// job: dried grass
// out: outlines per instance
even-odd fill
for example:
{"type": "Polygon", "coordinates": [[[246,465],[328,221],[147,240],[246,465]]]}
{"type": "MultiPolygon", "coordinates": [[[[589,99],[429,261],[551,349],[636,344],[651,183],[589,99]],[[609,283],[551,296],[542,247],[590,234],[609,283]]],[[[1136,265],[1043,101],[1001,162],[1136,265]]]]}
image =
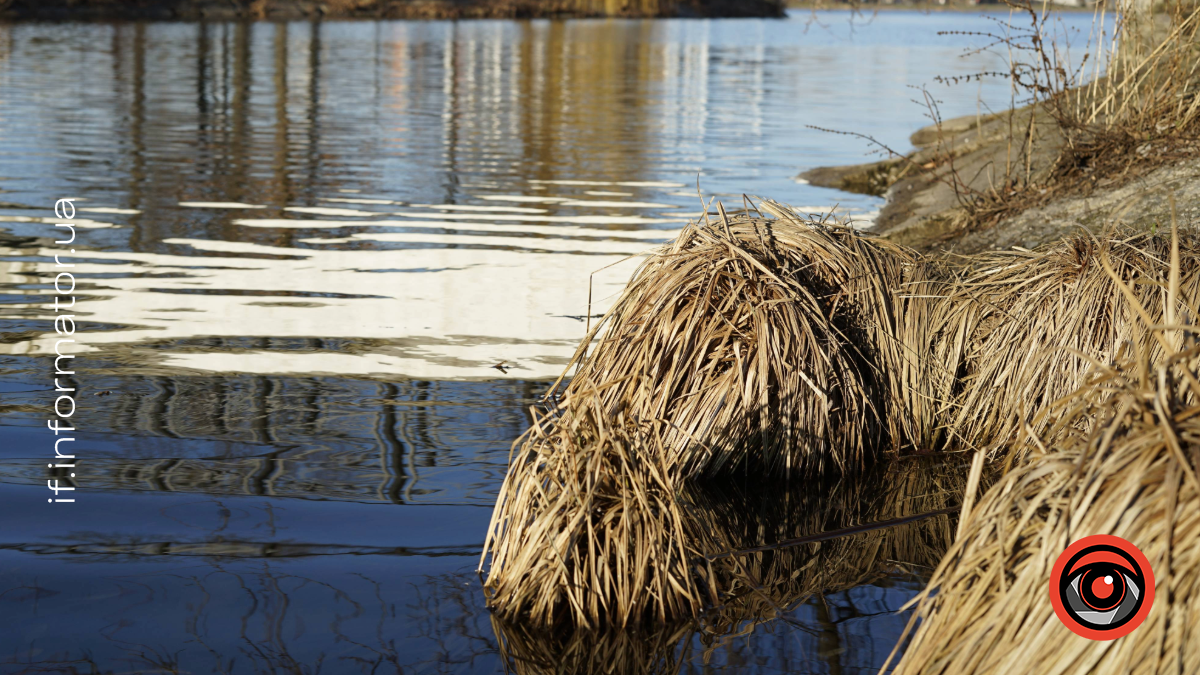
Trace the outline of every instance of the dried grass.
{"type": "MultiPolygon", "coordinates": [[[[1038,434],[1045,430],[1045,420],[1034,420],[1035,413],[1078,388],[1096,364],[1113,364],[1131,342],[1154,363],[1162,362],[1163,350],[1145,329],[1139,312],[1145,312],[1150,324],[1163,324],[1170,281],[1171,239],[1146,233],[1126,232],[1097,237],[1081,233],[1042,250],[985,253],[968,259],[971,268],[947,299],[953,323],[966,326],[971,336],[965,360],[965,376],[947,421],[955,438],[968,447],[1008,443],[1028,423],[1038,434]],[[1131,306],[1129,292],[1138,303],[1131,306]]],[[[1180,266],[1175,317],[1195,323],[1200,296],[1200,237],[1189,235],[1180,237],[1180,266]]]]}
{"type": "Polygon", "coordinates": [[[774,218],[739,215],[719,222],[689,225],[675,241],[642,264],[619,301],[583,343],[571,364],[578,367],[564,394],[565,408],[582,399],[595,399],[604,412],[660,424],[671,453],[667,462],[687,475],[719,475],[745,463],[770,474],[860,469],[884,444],[918,446],[933,442],[938,397],[948,392],[953,378],[929,359],[932,269],[911,251],[822,220],[805,219],[772,201],[759,206],[774,218]],[[603,330],[603,337],[589,354],[590,339],[603,330]]]}
{"type": "MultiPolygon", "coordinates": [[[[1099,422],[1090,434],[1076,434],[1051,452],[1044,452],[1040,440],[1025,440],[1014,450],[1033,454],[1032,461],[1008,474],[988,493],[966,524],[964,535],[949,552],[917,606],[922,622],[898,667],[897,673],[1191,673],[1200,671],[1200,496],[1194,476],[1200,443],[1200,417],[1194,380],[1188,384],[1176,369],[1163,367],[1143,379],[1132,368],[1121,369],[1065,403],[1068,424],[1099,422]],[[1047,590],[1050,569],[1058,555],[1075,539],[1092,534],[1112,534],[1130,541],[1146,554],[1157,580],[1156,601],[1145,623],[1129,636],[1112,642],[1092,642],[1071,634],[1055,617],[1047,590]]],[[[1194,376],[1198,372],[1197,349],[1175,355],[1194,376]]]]}
{"type": "Polygon", "coordinates": [[[1127,307],[1141,318],[1141,334],[1135,332],[1115,365],[1098,364],[1087,383],[1071,395],[1054,402],[1038,415],[1046,431],[1038,435],[1031,426],[1005,449],[1010,458],[1029,457],[1029,461],[1010,472],[989,491],[964,522],[962,533],[919,598],[912,626],[920,622],[896,673],[1190,673],[1200,671],[1200,486],[1196,474],[1200,461],[1200,349],[1194,337],[1195,318],[1174,313],[1181,269],[1178,256],[1170,266],[1170,281],[1159,305],[1167,305],[1165,321],[1159,321],[1126,285],[1127,307]],[[1075,636],[1055,617],[1047,590],[1052,564],[1072,541],[1094,534],[1112,534],[1130,541],[1148,557],[1156,580],[1155,602],[1144,624],[1127,637],[1100,643],[1075,636]]]}
{"type": "Polygon", "coordinates": [[[674,499],[679,485],[678,470],[665,461],[668,451],[658,425],[633,422],[621,413],[611,418],[596,405],[574,409],[556,421],[540,419],[523,440],[503,485],[484,548],[492,563],[485,585],[491,607],[539,627],[552,627],[565,621],[583,627],[656,623],[699,613],[702,600],[689,564],[693,552],[684,547],[682,517],[674,499]]]}
{"type": "Polygon", "coordinates": [[[717,605],[723,584],[692,565],[695,554],[678,498],[687,478],[730,474],[737,467],[754,476],[815,475],[828,468],[857,472],[876,458],[885,443],[914,445],[936,433],[937,387],[948,391],[953,378],[930,359],[931,269],[909,251],[823,221],[804,219],[769,201],[760,207],[775,218],[744,214],[686,228],[678,239],[643,263],[618,303],[583,342],[572,363],[578,368],[558,406],[519,440],[484,546],[491,566],[486,583],[493,606],[536,625],[622,626],[698,616],[703,607],[717,605]],[[600,331],[605,333],[591,353],[586,350],[600,331]]]}
{"type": "MultiPolygon", "coordinates": [[[[743,503],[729,513],[703,496],[715,477],[744,481],[790,480],[784,492],[771,493],[785,511],[800,503],[813,518],[792,514],[786,522],[808,533],[828,530],[830,508],[850,514],[911,514],[899,493],[870,479],[870,465],[897,450],[977,450],[975,468],[983,469],[986,448],[1006,466],[1020,465],[1033,450],[1067,443],[1094,428],[1092,413],[1052,414],[1077,389],[1136,354],[1147,373],[1169,361],[1183,338],[1163,338],[1164,324],[1197,324],[1200,289],[1200,239],[1190,234],[1175,241],[1148,234],[1082,235],[1041,251],[986,254],[969,260],[955,277],[909,251],[820,220],[805,220],[768,201],[759,207],[771,216],[744,214],[690,227],[640,267],[621,299],[584,341],[572,362],[578,369],[559,403],[518,440],[484,546],[489,603],[501,617],[541,630],[616,628],[727,616],[729,626],[833,583],[819,572],[850,579],[838,570],[867,569],[874,550],[871,536],[824,547],[819,563],[807,546],[714,559],[712,554],[750,540],[776,541],[743,503]],[[820,505],[795,496],[798,485],[820,505]]],[[[885,551],[889,560],[925,558],[931,566],[949,532],[923,549],[885,551]]],[[[955,488],[971,504],[978,475],[955,488]]],[[[943,454],[933,461],[964,465],[963,454],[943,454]]],[[[939,475],[927,467],[923,481],[939,475]]]]}
{"type": "Polygon", "coordinates": [[[507,604],[495,604],[494,623],[503,652],[518,673],[628,673],[677,672],[681,645],[699,634],[705,644],[714,644],[789,612],[815,595],[836,592],[897,575],[924,576],[936,565],[954,537],[954,518],[947,514],[821,541],[764,550],[746,551],[800,537],[933,512],[953,505],[962,492],[966,468],[937,458],[896,460],[860,476],[822,480],[803,493],[757,484],[753,489],[729,484],[688,484],[679,494],[675,507],[681,518],[676,543],[688,552],[700,610],[636,626],[594,621],[581,628],[571,620],[543,626],[507,604]]]}
{"type": "Polygon", "coordinates": [[[1200,155],[1200,13],[1196,2],[1124,3],[1113,13],[1108,2],[1094,2],[1095,17],[1085,43],[1071,47],[1077,36],[1038,0],[1004,0],[1011,11],[1008,20],[998,20],[997,30],[976,34],[991,41],[990,47],[1008,54],[1008,68],[1001,72],[992,71],[935,78],[945,85],[1004,75],[1011,83],[1010,109],[994,118],[999,126],[983,125],[963,134],[944,124],[934,95],[925,90],[924,100],[937,131],[937,144],[908,156],[869,136],[852,132],[899,161],[878,166],[883,188],[911,172],[928,171],[929,186],[940,183],[950,188],[958,209],[942,209],[946,227],[927,244],[996,226],[1021,212],[1059,200],[1121,186],[1160,167],[1200,155]],[[985,141],[987,127],[1002,130],[1000,136],[985,141]]]}

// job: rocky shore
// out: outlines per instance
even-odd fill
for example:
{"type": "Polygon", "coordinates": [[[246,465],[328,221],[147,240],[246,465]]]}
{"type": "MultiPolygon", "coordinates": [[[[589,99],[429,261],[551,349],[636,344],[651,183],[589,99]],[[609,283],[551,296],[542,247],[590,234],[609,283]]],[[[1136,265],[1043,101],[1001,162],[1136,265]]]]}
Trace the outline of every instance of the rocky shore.
{"type": "Polygon", "coordinates": [[[0,20],[246,20],[283,20],[333,18],[390,19],[429,19],[579,17],[782,17],[785,13],[783,0],[0,0],[0,20]]]}

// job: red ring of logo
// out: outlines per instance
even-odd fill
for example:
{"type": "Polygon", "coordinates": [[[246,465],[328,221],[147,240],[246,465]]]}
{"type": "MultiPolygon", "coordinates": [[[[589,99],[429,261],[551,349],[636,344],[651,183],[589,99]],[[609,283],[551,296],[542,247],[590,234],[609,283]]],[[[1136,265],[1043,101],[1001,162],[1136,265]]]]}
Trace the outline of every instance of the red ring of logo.
{"type": "Polygon", "coordinates": [[[1077,635],[1091,640],[1108,641],[1127,635],[1140,625],[1149,613],[1154,601],[1154,575],[1148,560],[1138,548],[1122,538],[1110,535],[1093,535],[1074,542],[1058,557],[1053,567],[1049,584],[1050,599],[1056,615],[1065,626],[1077,635]],[[1082,579],[1098,577],[1084,572],[1089,568],[1112,569],[1101,581],[1085,584],[1082,579]],[[1102,593],[1108,587],[1114,586],[1113,574],[1121,574],[1112,592],[1120,591],[1120,595],[1098,596],[1095,589],[1102,593]],[[1112,607],[1097,608],[1096,603],[1103,604],[1113,597],[1112,607]],[[1105,609],[1105,611],[1080,611],[1081,604],[1089,610],[1105,609]],[[1131,583],[1135,587],[1127,594],[1126,589],[1131,583]],[[1132,563],[1134,569],[1129,569],[1126,563],[1132,563]],[[1112,623],[1103,625],[1105,619],[1112,623]],[[1090,559],[1095,562],[1085,564],[1090,559]]]}

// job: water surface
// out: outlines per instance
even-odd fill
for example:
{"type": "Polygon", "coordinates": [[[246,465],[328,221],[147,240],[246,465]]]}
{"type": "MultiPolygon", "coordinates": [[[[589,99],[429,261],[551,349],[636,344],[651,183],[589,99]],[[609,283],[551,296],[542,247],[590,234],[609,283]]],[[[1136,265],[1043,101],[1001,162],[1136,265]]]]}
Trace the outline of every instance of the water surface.
{"type": "MultiPolygon", "coordinates": [[[[887,13],[866,21],[833,11],[781,20],[0,24],[0,618],[0,666],[7,672],[502,672],[501,638],[489,619],[473,571],[511,443],[528,423],[527,408],[562,369],[592,314],[603,312],[646,250],[669,239],[713,195],[739,207],[744,193],[868,222],[881,200],[816,188],[794,179],[804,168],[871,160],[865,141],[809,129],[808,125],[864,133],[902,151],[912,130],[929,122],[919,87],[929,85],[945,117],[1003,109],[1011,98],[1006,83],[987,79],[948,89],[933,78],[1004,69],[1003,54],[969,51],[981,38],[937,32],[995,29],[987,15],[887,13]],[[66,196],[79,206],[77,374],[61,381],[78,389],[76,473],[49,467],[54,337],[50,316],[55,200],[66,196]],[[47,479],[78,486],[76,504],[45,504],[47,479]]],[[[869,672],[887,657],[907,617],[895,611],[920,587],[921,568],[897,563],[895,573],[780,607],[781,618],[737,636],[672,635],[665,648],[685,672],[869,672]]],[[[1066,22],[1085,28],[1090,16],[1065,15],[1066,22]]]]}

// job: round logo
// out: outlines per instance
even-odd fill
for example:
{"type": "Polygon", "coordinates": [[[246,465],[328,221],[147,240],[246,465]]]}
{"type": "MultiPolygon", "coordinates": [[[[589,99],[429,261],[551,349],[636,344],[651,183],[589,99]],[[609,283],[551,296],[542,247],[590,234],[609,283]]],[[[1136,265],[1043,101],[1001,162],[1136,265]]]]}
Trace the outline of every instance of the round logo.
{"type": "Polygon", "coordinates": [[[1051,602],[1060,621],[1074,633],[1088,639],[1100,641],[1112,640],[1130,633],[1142,623],[1150,611],[1154,598],[1154,579],[1152,570],[1146,558],[1139,549],[1124,539],[1109,535],[1093,535],[1074,542],[1057,559],[1052,570],[1049,588],[1051,602]]]}

